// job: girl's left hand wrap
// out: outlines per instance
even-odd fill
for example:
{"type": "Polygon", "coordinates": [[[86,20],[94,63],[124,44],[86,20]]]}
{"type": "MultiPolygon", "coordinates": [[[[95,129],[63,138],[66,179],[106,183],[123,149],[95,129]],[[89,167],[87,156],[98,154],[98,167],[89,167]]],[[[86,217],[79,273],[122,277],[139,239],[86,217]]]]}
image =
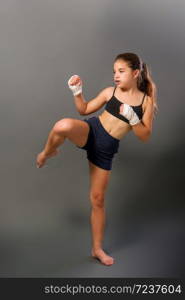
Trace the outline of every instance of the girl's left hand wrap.
{"type": "Polygon", "coordinates": [[[137,124],[142,121],[138,118],[137,114],[136,114],[131,106],[125,103],[121,105],[120,108],[120,114],[124,116],[127,120],[128,119],[130,125],[132,126],[137,124]]]}

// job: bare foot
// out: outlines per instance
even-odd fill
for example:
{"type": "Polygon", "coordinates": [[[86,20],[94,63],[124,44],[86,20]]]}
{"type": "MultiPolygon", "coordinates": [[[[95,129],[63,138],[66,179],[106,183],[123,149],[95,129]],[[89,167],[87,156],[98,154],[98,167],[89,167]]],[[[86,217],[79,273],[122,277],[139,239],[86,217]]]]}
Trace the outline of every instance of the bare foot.
{"type": "Polygon", "coordinates": [[[98,259],[102,262],[101,263],[108,266],[113,264],[114,262],[114,261],[113,257],[112,257],[108,255],[101,249],[99,250],[94,251],[93,249],[91,253],[93,257],[98,259]]]}
{"type": "Polygon", "coordinates": [[[37,164],[37,168],[41,168],[45,163],[48,158],[55,156],[59,153],[59,151],[57,148],[54,152],[49,155],[46,155],[44,151],[43,151],[37,155],[37,159],[36,160],[37,164]]]}

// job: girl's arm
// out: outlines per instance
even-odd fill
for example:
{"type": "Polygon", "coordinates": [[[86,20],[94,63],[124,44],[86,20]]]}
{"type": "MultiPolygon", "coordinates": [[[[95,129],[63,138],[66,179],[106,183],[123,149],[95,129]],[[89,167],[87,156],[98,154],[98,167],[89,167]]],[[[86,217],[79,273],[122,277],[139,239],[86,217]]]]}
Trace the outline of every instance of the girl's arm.
{"type": "Polygon", "coordinates": [[[154,107],[152,99],[149,97],[148,97],[146,106],[141,122],[137,124],[132,126],[132,130],[133,130],[135,135],[141,140],[144,142],[148,141],[149,138],[152,132],[152,126],[154,114],[154,107]]]}
{"type": "Polygon", "coordinates": [[[91,114],[99,110],[107,101],[107,96],[109,88],[106,88],[101,91],[97,96],[97,97],[87,102],[86,102],[82,93],[82,82],[81,78],[77,75],[72,75],[68,81],[68,85],[71,90],[72,90],[74,97],[75,104],[77,109],[81,116],[82,115],[86,115],[91,114]]]}
{"type": "Polygon", "coordinates": [[[75,104],[77,108],[77,109],[81,115],[88,115],[93,113],[97,111],[104,106],[107,101],[107,95],[109,87],[104,89],[93,99],[86,102],[85,100],[82,93],[76,96],[74,96],[75,100],[75,104]]]}

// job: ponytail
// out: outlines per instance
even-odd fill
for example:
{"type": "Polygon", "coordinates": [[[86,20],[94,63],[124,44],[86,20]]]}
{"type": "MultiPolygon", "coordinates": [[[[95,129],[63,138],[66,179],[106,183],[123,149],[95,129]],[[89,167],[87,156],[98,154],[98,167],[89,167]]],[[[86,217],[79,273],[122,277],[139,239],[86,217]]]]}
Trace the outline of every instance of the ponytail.
{"type": "Polygon", "coordinates": [[[152,81],[151,73],[146,63],[142,63],[142,66],[140,75],[138,79],[138,89],[139,89],[144,92],[152,99],[154,106],[154,117],[155,117],[158,111],[157,98],[157,89],[155,84],[153,80],[152,81]]]}

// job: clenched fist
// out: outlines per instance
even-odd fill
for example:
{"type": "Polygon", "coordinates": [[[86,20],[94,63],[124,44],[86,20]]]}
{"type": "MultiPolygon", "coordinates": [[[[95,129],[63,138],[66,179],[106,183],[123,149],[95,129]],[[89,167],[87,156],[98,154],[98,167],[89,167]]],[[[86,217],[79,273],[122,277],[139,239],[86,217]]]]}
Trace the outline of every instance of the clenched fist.
{"type": "Polygon", "coordinates": [[[74,96],[78,95],[78,94],[82,93],[82,82],[81,78],[77,75],[73,75],[73,77],[72,75],[68,81],[68,85],[69,87],[72,91],[74,96]]]}
{"type": "Polygon", "coordinates": [[[130,125],[132,126],[137,124],[141,121],[140,120],[137,115],[134,111],[132,107],[129,105],[125,103],[120,105],[120,109],[119,113],[122,115],[128,120],[130,125]]]}

